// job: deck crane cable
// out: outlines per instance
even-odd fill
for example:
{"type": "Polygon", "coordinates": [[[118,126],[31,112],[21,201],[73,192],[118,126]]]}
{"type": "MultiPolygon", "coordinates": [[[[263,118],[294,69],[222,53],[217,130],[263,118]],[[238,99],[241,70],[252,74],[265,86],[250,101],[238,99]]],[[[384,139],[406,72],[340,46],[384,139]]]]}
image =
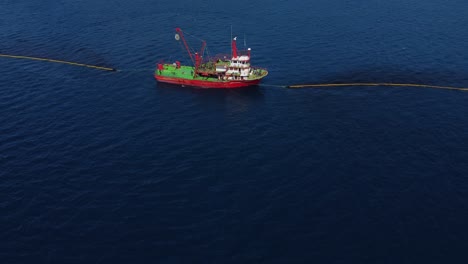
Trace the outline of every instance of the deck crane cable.
{"type": "MultiPolygon", "coordinates": [[[[182,43],[183,42],[178,41],[179,43],[179,47],[181,48],[183,55],[185,53],[186,55],[186,50],[182,43]]],[[[190,57],[189,55],[190,62],[191,60],[193,62],[191,58],[190,57]]]]}
{"type": "MultiPolygon", "coordinates": [[[[194,35],[189,33],[184,30],[183,33],[184,31],[184,35],[185,35],[198,40],[199,41],[203,43],[204,41],[205,43],[205,50],[207,50],[207,48],[206,41],[194,35]]],[[[192,53],[194,54],[196,51],[193,50],[193,48],[191,48],[192,53]]],[[[199,55],[203,57],[204,55],[205,54],[201,54],[199,55]]],[[[208,54],[208,51],[207,52],[208,54]]]]}

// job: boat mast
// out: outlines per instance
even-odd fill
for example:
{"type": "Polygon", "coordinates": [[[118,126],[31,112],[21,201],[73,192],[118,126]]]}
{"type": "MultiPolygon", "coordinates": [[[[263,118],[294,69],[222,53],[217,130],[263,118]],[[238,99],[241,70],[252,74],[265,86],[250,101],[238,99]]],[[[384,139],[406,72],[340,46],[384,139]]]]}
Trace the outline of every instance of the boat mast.
{"type": "Polygon", "coordinates": [[[197,76],[198,74],[198,69],[203,60],[203,54],[206,46],[206,42],[204,41],[202,42],[202,46],[200,52],[201,53],[195,53],[195,65],[194,76],[197,76]]]}
{"type": "Polygon", "coordinates": [[[237,48],[236,42],[237,38],[238,37],[234,37],[232,40],[231,47],[232,45],[232,57],[233,59],[238,57],[237,48]]]}
{"type": "Polygon", "coordinates": [[[202,42],[202,46],[200,51],[200,55],[203,57],[204,56],[204,52],[206,47],[206,41],[203,40],[202,42]]]}

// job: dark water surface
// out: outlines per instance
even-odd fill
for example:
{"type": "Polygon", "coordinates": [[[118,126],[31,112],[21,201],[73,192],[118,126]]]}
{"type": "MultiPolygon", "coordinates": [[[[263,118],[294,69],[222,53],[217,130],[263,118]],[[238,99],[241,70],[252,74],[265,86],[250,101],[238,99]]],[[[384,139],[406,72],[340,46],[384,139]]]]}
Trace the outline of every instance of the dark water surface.
{"type": "Polygon", "coordinates": [[[3,0],[0,4],[0,53],[45,57],[119,68],[122,72],[108,72],[50,63],[0,58],[0,263],[468,263],[468,92],[400,87],[354,87],[290,90],[273,85],[300,83],[369,81],[421,83],[468,87],[468,2],[459,0],[374,1],[319,0],[315,1],[159,1],[141,0],[21,1],[3,0]],[[204,90],[157,84],[150,73],[158,60],[185,55],[172,37],[177,26],[208,41],[209,52],[213,53],[228,52],[231,24],[242,48],[244,32],[255,63],[271,70],[263,86],[237,90],[204,90]]]}

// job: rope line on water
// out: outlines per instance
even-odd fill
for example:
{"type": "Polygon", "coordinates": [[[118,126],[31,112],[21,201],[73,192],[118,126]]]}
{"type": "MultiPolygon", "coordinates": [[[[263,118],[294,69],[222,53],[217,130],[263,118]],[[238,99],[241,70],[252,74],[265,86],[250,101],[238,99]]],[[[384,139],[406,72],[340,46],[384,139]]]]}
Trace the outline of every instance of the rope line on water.
{"type": "Polygon", "coordinates": [[[356,86],[381,86],[404,87],[410,87],[429,88],[440,89],[453,90],[468,91],[468,88],[455,87],[447,86],[429,85],[423,84],[414,84],[408,83],[410,84],[402,83],[327,83],[323,84],[308,84],[290,85],[285,87],[294,89],[303,88],[314,88],[333,87],[356,86]]]}
{"type": "Polygon", "coordinates": [[[82,67],[92,68],[95,69],[107,71],[117,71],[117,69],[92,65],[79,63],[66,61],[53,59],[34,57],[27,56],[23,56],[4,54],[0,54],[0,57],[10,58],[19,59],[23,59],[40,61],[44,61],[48,62],[65,64],[82,67]]]}
{"type": "MultiPolygon", "coordinates": [[[[267,86],[274,86],[294,89],[303,88],[313,88],[334,87],[357,86],[381,86],[404,87],[410,87],[427,88],[442,89],[451,90],[468,91],[468,88],[446,86],[430,85],[425,84],[403,83],[325,83],[321,84],[308,84],[286,85],[278,85],[264,84],[267,86]]],[[[31,60],[42,61],[65,64],[82,67],[84,67],[107,71],[117,71],[117,69],[113,68],[99,66],[80,63],[60,60],[27,56],[14,55],[6,54],[0,54],[0,57],[31,60]]],[[[136,69],[132,70],[130,69],[126,71],[142,71],[142,69],[136,69]]]]}

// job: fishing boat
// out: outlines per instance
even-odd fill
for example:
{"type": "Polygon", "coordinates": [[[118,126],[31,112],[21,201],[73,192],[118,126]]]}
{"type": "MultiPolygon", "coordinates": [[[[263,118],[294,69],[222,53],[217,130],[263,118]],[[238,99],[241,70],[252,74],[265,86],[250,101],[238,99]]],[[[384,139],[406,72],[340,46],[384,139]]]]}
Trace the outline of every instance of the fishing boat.
{"type": "Polygon", "coordinates": [[[172,63],[158,63],[154,75],[157,81],[167,83],[191,86],[205,88],[236,88],[257,85],[268,73],[267,69],[251,66],[251,48],[242,51],[237,49],[237,37],[233,38],[231,44],[231,54],[204,58],[204,54],[206,46],[206,42],[202,40],[202,46],[199,52],[192,53],[183,32],[180,28],[176,28],[175,40],[182,42],[190,58],[192,65],[181,65],[180,61],[176,61],[172,63]]]}

